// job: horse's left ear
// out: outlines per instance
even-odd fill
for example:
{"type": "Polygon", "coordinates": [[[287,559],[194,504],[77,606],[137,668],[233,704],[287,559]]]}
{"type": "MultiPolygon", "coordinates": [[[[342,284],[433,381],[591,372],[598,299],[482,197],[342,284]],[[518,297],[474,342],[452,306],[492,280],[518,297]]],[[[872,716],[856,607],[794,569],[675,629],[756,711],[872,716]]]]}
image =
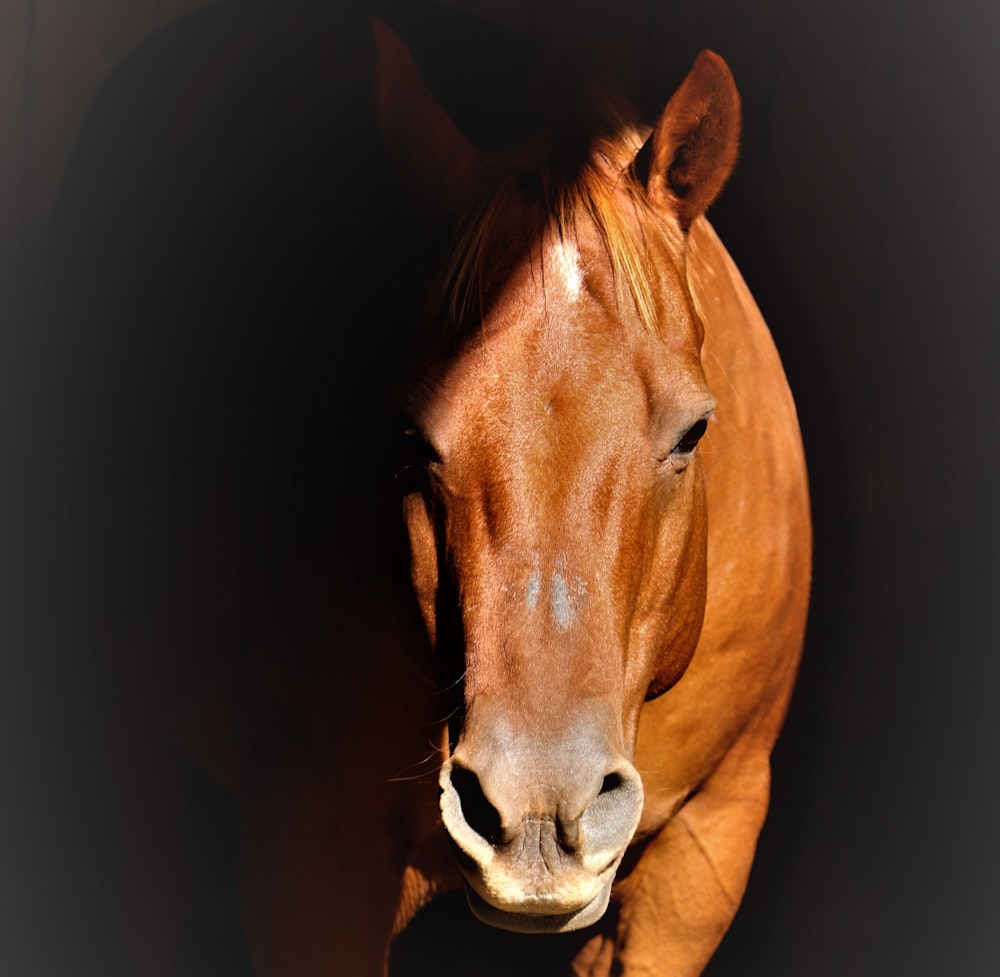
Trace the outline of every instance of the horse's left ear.
{"type": "Polygon", "coordinates": [[[452,217],[462,210],[476,177],[482,166],[484,154],[475,149],[456,127],[424,81],[410,53],[398,35],[384,21],[372,20],[375,45],[375,106],[378,126],[405,195],[415,211],[427,218],[438,219],[452,217]]]}
{"type": "Polygon", "coordinates": [[[643,151],[650,153],[647,193],[653,204],[671,212],[685,229],[708,208],[721,190],[735,163],[738,151],[741,117],[740,99],[731,73],[725,61],[713,52],[705,50],[700,53],[688,75],[668,103],[643,151]]]}

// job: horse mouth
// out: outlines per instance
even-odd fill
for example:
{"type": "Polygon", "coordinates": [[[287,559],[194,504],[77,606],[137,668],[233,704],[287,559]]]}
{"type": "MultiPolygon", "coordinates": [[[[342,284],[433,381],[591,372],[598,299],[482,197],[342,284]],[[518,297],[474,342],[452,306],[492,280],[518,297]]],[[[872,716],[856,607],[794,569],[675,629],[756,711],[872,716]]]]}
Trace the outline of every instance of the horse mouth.
{"type": "Polygon", "coordinates": [[[486,901],[467,880],[465,889],[470,910],[477,919],[496,928],[519,933],[563,933],[581,929],[598,921],[604,914],[609,903],[614,873],[590,902],[569,912],[547,913],[543,911],[521,911],[499,908],[486,901]]]}
{"type": "Polygon", "coordinates": [[[466,852],[454,838],[449,838],[453,852],[464,880],[467,899],[471,911],[477,919],[496,928],[521,933],[562,933],[577,930],[597,922],[604,914],[608,906],[613,885],[623,852],[610,857],[605,853],[599,869],[593,865],[588,869],[579,864],[565,867],[553,877],[550,862],[543,856],[526,862],[515,857],[512,864],[501,850],[493,850],[480,861],[466,852]]]}

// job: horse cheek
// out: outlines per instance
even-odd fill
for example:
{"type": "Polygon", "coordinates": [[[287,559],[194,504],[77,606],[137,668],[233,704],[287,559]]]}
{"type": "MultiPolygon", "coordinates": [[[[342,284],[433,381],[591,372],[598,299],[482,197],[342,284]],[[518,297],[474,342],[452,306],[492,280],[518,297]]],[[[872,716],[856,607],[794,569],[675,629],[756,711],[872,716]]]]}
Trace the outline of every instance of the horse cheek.
{"type": "Polygon", "coordinates": [[[646,690],[646,699],[652,699],[666,691],[680,680],[694,656],[704,620],[707,592],[707,516],[703,481],[700,470],[689,470],[685,475],[691,475],[694,482],[691,501],[684,509],[689,514],[683,519],[671,518],[659,530],[660,542],[658,546],[670,551],[665,559],[656,561],[652,586],[660,590],[662,602],[655,617],[656,624],[645,637],[653,646],[651,650],[654,662],[652,677],[646,690]]]}

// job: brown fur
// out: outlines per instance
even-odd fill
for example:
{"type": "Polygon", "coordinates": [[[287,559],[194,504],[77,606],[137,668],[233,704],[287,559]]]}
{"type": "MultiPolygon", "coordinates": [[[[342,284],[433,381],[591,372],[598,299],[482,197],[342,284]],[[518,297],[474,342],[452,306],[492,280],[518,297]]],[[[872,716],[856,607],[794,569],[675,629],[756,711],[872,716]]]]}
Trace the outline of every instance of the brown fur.
{"type": "MultiPolygon", "coordinates": [[[[613,889],[611,910],[570,954],[575,973],[678,976],[699,974],[731,921],[742,896],[769,795],[769,755],[787,706],[802,640],[809,582],[810,532],[806,479],[795,411],[771,337],[738,272],[702,215],[725,181],[736,155],[740,105],[728,69],[716,55],[703,53],[652,133],[649,181],[640,187],[630,165],[642,142],[632,126],[598,140],[572,182],[552,176],[526,196],[522,168],[499,180],[499,189],[464,232],[447,278],[450,315],[466,322],[459,347],[443,333],[433,339],[403,400],[434,450],[428,490],[406,498],[415,587],[432,642],[442,646],[442,586],[454,579],[464,654],[459,674],[461,709],[441,747],[443,759],[475,773],[510,837],[522,830],[507,812],[535,811],[541,819],[560,817],[518,780],[544,777],[558,792],[566,721],[583,714],[613,755],[633,760],[646,794],[638,829],[613,889]],[[578,621],[570,635],[526,608],[533,566],[542,579],[577,573],[578,621]],[[577,305],[560,293],[556,250],[567,240],[579,251],[586,285],[577,305]],[[712,395],[717,405],[704,443],[683,468],[670,449],[707,408],[712,395]],[[491,769],[523,754],[538,757],[545,774],[515,764],[501,777],[491,769]],[[516,732],[498,748],[496,724],[516,732]]],[[[398,942],[435,898],[461,882],[440,825],[435,825],[409,860],[393,930],[398,942]]],[[[492,884],[465,867],[472,888],[492,884]]],[[[495,172],[496,160],[482,158],[481,168],[495,172]]],[[[379,44],[397,44],[379,28],[379,44]]]]}

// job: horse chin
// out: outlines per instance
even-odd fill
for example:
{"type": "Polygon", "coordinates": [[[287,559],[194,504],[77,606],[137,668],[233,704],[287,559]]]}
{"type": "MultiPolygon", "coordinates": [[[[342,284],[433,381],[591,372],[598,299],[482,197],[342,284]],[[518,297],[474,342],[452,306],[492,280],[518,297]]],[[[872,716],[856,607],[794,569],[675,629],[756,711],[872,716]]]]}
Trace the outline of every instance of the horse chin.
{"type": "Polygon", "coordinates": [[[498,908],[490,904],[470,885],[466,883],[466,894],[471,911],[479,920],[496,928],[519,933],[566,933],[586,927],[601,919],[608,907],[614,874],[592,900],[580,908],[565,913],[549,914],[534,912],[522,912],[498,908]]]}

